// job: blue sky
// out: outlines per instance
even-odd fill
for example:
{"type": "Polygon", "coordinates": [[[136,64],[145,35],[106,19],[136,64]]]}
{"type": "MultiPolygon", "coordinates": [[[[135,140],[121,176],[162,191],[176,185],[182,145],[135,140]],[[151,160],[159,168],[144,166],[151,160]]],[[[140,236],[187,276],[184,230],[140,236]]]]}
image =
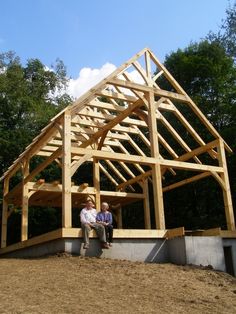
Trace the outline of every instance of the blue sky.
{"type": "Polygon", "coordinates": [[[225,15],[226,8],[234,1],[222,0],[9,0],[1,2],[0,37],[0,52],[14,50],[24,63],[28,58],[39,58],[44,64],[49,66],[59,57],[66,64],[68,75],[72,78],[77,78],[84,67],[92,69],[99,69],[108,62],[116,66],[120,65],[144,47],[149,47],[162,62],[165,56],[178,48],[184,48],[192,41],[197,41],[207,35],[210,30],[217,32],[225,15]]]}

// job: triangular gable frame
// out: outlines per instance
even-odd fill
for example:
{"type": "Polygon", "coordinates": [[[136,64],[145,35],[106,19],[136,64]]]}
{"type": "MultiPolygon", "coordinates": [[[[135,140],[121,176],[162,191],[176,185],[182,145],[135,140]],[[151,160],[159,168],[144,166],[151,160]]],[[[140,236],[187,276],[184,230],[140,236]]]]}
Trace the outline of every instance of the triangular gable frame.
{"type": "MultiPolygon", "coordinates": [[[[209,176],[215,178],[222,188],[228,230],[235,230],[235,226],[225,153],[225,149],[231,151],[220,135],[203,114],[197,106],[150,50],[145,48],[121,66],[56,116],[51,121],[32,142],[1,178],[4,182],[2,225],[2,240],[1,247],[6,247],[7,219],[11,212],[9,204],[22,207],[22,217],[21,240],[26,240],[28,236],[28,205],[44,205],[50,200],[52,206],[62,206],[62,227],[68,228],[72,227],[71,211],[83,198],[88,197],[94,198],[98,210],[102,199],[118,204],[142,199],[144,203],[144,212],[145,226],[147,230],[151,228],[148,185],[148,180],[152,181],[154,195],[155,221],[157,229],[165,229],[163,193],[172,189],[209,176]],[[190,124],[178,108],[178,104],[188,106],[212,136],[212,141],[206,142],[190,124]],[[35,182],[35,177],[52,162],[57,162],[62,169],[62,183],[55,183],[35,182]],[[79,186],[72,185],[72,178],[82,164],[91,160],[93,164],[93,187],[86,184],[79,186]],[[163,181],[166,171],[174,175],[180,169],[195,171],[201,173],[182,181],[163,187],[163,181]],[[195,144],[194,148],[190,147],[174,128],[165,116],[165,111],[173,114],[187,130],[195,144]],[[165,127],[181,148],[180,154],[157,129],[159,124],[165,127]],[[114,192],[108,191],[101,191],[100,178],[102,173],[109,179],[115,188],[114,192]],[[9,192],[9,182],[11,178],[18,170],[22,171],[23,181],[9,192]],[[30,159],[35,155],[44,156],[45,160],[35,169],[29,170],[30,159]],[[160,78],[165,78],[171,86],[171,91],[162,89],[157,85],[160,78]],[[199,156],[203,154],[209,154],[213,161],[213,165],[204,164],[199,156]],[[161,146],[169,154],[169,158],[165,158],[160,154],[161,146]],[[136,184],[142,189],[142,193],[136,191],[136,184]],[[115,165],[119,164],[119,171],[115,165]],[[36,201],[41,198],[41,203],[36,201]]],[[[121,226],[121,212],[119,212],[119,226],[121,226]]]]}

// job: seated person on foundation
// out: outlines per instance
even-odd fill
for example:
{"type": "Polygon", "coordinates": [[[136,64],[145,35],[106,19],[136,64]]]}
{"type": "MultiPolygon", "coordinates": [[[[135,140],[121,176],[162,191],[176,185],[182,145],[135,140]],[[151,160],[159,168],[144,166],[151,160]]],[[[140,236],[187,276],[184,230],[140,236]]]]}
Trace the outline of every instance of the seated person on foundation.
{"type": "Polygon", "coordinates": [[[94,229],[101,243],[101,247],[107,249],[109,248],[108,243],[107,245],[106,238],[105,229],[103,225],[96,222],[96,218],[97,212],[92,201],[87,199],[85,208],[82,209],[80,213],[81,226],[83,234],[84,240],[84,249],[88,249],[89,247],[89,232],[93,229],[94,229]]]}
{"type": "Polygon", "coordinates": [[[97,222],[105,227],[106,235],[106,240],[109,244],[109,246],[112,246],[113,240],[113,231],[112,218],[112,214],[108,211],[109,207],[108,203],[104,202],[101,205],[101,212],[98,213],[96,219],[97,222]]]}

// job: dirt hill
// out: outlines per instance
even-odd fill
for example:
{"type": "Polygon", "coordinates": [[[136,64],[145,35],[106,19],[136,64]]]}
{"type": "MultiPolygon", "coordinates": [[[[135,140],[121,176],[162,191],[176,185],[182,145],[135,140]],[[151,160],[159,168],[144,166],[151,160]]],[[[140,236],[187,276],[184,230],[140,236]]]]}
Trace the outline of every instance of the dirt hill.
{"type": "Polygon", "coordinates": [[[172,313],[221,313],[227,313],[236,314],[236,278],[224,273],[198,267],[188,266],[178,266],[170,264],[151,264],[136,262],[92,258],[74,257],[63,254],[57,256],[35,259],[0,259],[0,313],[103,313],[172,313]]]}

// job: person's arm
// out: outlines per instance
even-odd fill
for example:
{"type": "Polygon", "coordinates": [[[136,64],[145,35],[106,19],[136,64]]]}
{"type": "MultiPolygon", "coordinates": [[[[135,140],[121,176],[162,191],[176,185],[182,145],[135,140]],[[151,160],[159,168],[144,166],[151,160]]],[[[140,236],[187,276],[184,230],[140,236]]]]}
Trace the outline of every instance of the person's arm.
{"type": "Polygon", "coordinates": [[[96,217],[96,221],[99,223],[103,222],[102,221],[100,212],[98,213],[97,213],[96,217]]]}
{"type": "Polygon", "coordinates": [[[80,217],[81,223],[85,224],[89,224],[89,223],[86,218],[85,216],[85,212],[83,208],[80,213],[80,217]]]}
{"type": "Polygon", "coordinates": [[[102,213],[100,211],[98,214],[97,212],[96,221],[96,222],[100,224],[105,225],[105,224],[102,217],[102,213]]]}

